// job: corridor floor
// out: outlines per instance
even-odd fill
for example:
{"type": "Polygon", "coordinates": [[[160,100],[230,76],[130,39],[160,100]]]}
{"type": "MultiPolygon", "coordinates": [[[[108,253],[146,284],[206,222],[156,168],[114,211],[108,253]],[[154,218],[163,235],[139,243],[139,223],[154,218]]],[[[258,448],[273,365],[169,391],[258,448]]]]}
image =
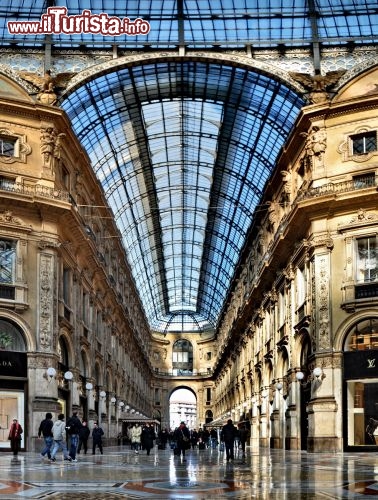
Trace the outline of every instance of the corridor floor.
{"type": "Polygon", "coordinates": [[[104,448],[104,455],[80,454],[76,463],[62,461],[60,454],[55,464],[41,458],[39,454],[30,452],[22,453],[15,459],[8,453],[0,453],[0,499],[48,499],[61,500],[72,499],[113,500],[122,498],[131,499],[187,500],[254,499],[307,500],[320,499],[354,499],[378,496],[378,456],[374,453],[309,454],[305,452],[262,449],[248,451],[244,462],[239,454],[233,462],[226,462],[224,454],[215,449],[187,451],[186,461],[174,456],[170,449],[162,450],[154,449],[148,457],[143,450],[137,455],[127,446],[104,448]]]}

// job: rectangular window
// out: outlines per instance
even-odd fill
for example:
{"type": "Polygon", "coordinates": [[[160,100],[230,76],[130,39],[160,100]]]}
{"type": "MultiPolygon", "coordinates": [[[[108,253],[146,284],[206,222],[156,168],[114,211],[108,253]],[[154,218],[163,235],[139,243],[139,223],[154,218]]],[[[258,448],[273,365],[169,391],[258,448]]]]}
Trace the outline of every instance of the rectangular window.
{"type": "Polygon", "coordinates": [[[351,136],[350,138],[352,142],[352,149],[353,155],[358,155],[365,154],[370,152],[377,151],[377,136],[375,131],[373,132],[367,132],[351,136]]]}
{"type": "Polygon", "coordinates": [[[206,391],[206,401],[210,402],[212,398],[211,397],[211,388],[207,388],[206,391]]]}
{"type": "Polygon", "coordinates": [[[173,352],[173,362],[180,363],[187,363],[189,360],[188,352],[173,352]]]}
{"type": "Polygon", "coordinates": [[[301,306],[304,303],[305,299],[306,292],[305,283],[305,276],[304,269],[297,269],[296,283],[297,301],[297,307],[301,306]]]}
{"type": "Polygon", "coordinates": [[[17,156],[16,151],[16,147],[17,139],[12,138],[10,137],[0,136],[0,156],[13,157],[17,156]]]}
{"type": "Polygon", "coordinates": [[[66,305],[70,305],[70,292],[71,288],[70,275],[70,269],[64,267],[63,272],[63,298],[64,302],[66,305]]]}
{"type": "Polygon", "coordinates": [[[16,252],[16,242],[9,240],[0,240],[0,283],[10,285],[14,284],[15,280],[15,274],[16,252]]]}
{"type": "Polygon", "coordinates": [[[279,327],[280,327],[284,324],[286,315],[285,306],[285,300],[284,289],[282,289],[279,291],[278,298],[278,307],[279,323],[279,327]]]}
{"type": "Polygon", "coordinates": [[[376,281],[378,277],[378,267],[377,252],[378,250],[377,239],[374,235],[373,237],[369,237],[357,239],[357,274],[356,279],[358,283],[365,283],[369,282],[376,281]]]}

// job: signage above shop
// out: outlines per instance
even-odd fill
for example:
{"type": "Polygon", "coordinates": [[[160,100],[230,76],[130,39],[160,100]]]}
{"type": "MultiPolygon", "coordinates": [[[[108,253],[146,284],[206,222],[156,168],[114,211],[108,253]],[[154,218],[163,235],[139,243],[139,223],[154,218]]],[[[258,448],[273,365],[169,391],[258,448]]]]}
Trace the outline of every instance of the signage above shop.
{"type": "Polygon", "coordinates": [[[23,378],[27,378],[27,356],[25,352],[17,352],[2,350],[0,350],[0,377],[23,378]]]}
{"type": "Polygon", "coordinates": [[[344,352],[344,379],[350,379],[373,378],[378,378],[378,350],[365,350],[361,351],[352,351],[344,352]]]}

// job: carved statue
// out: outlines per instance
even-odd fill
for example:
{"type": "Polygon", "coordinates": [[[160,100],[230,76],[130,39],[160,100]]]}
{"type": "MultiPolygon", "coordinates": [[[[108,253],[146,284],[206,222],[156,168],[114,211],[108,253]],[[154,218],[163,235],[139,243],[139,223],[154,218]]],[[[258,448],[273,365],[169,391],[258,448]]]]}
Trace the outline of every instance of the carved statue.
{"type": "Polygon", "coordinates": [[[29,72],[19,72],[19,76],[24,80],[34,85],[40,89],[40,90],[36,98],[45,104],[53,105],[56,102],[59,92],[66,88],[70,79],[77,73],[71,72],[60,73],[53,77],[50,70],[46,70],[44,76],[42,76],[29,72]]]}
{"type": "Polygon", "coordinates": [[[324,153],[326,149],[327,138],[326,134],[325,129],[317,126],[314,126],[310,132],[311,133],[302,132],[300,135],[307,138],[305,148],[307,156],[316,156],[320,157],[324,153]]]}
{"type": "Polygon", "coordinates": [[[40,146],[40,150],[44,161],[44,165],[48,166],[50,164],[50,160],[54,152],[56,135],[53,127],[45,127],[41,129],[40,146]]]}
{"type": "Polygon", "coordinates": [[[329,72],[324,75],[319,74],[311,75],[304,73],[291,72],[289,73],[292,78],[302,84],[309,92],[308,96],[311,103],[318,103],[327,102],[329,98],[328,88],[333,86],[341,77],[345,73],[345,69],[341,71],[335,71],[329,72]]]}

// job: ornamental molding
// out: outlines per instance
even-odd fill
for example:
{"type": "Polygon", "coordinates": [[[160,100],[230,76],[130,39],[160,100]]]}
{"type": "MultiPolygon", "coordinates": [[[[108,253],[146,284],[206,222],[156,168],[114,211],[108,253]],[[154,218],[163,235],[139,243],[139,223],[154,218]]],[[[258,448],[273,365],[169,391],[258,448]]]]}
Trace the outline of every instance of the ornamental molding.
{"type": "Polygon", "coordinates": [[[12,211],[8,210],[3,211],[5,212],[0,213],[0,223],[4,226],[12,227],[14,228],[16,226],[25,230],[29,231],[33,230],[31,225],[26,225],[22,219],[14,216],[12,211]]]}
{"type": "MultiPolygon", "coordinates": [[[[270,75],[273,73],[271,62],[267,63],[256,59],[252,59],[250,56],[232,53],[218,53],[195,52],[189,51],[184,55],[180,55],[176,52],[167,52],[139,53],[119,57],[88,68],[82,71],[72,78],[68,84],[65,93],[78,87],[97,76],[108,71],[114,71],[123,67],[140,64],[156,62],[163,60],[185,61],[196,60],[206,62],[211,62],[211,61],[243,66],[247,69],[263,71],[270,75]]],[[[288,75],[288,72],[276,67],[274,69],[274,75],[279,78],[299,93],[303,93],[303,87],[288,75]]]]}
{"type": "Polygon", "coordinates": [[[378,216],[374,213],[369,213],[364,210],[361,207],[357,212],[346,224],[342,223],[338,225],[338,231],[341,232],[357,228],[375,225],[378,223],[378,216]]]}
{"type": "Polygon", "coordinates": [[[27,139],[25,134],[19,134],[8,128],[0,127],[0,134],[3,138],[7,137],[17,141],[17,148],[18,150],[15,156],[0,156],[0,162],[8,164],[17,162],[26,163],[26,158],[32,151],[31,146],[27,143],[27,139]]]}

